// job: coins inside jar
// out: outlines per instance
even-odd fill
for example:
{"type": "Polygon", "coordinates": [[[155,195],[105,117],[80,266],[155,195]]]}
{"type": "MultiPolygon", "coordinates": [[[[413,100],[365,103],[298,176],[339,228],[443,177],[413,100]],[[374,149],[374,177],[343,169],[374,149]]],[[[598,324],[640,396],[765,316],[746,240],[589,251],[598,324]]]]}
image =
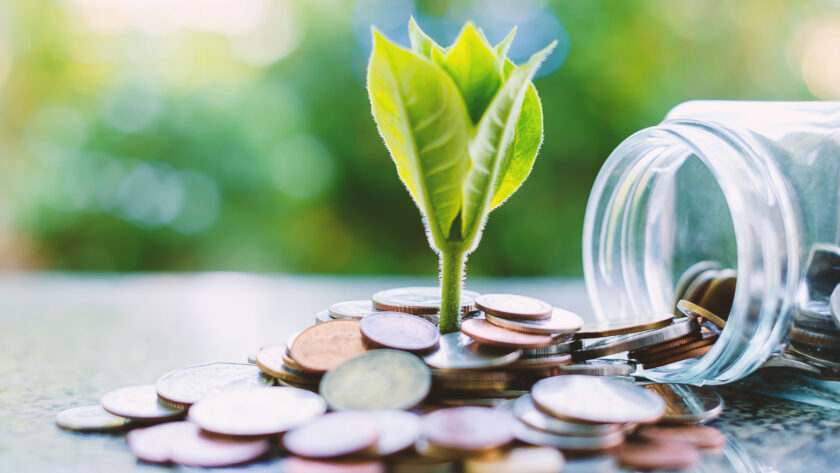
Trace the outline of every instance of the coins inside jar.
{"type": "Polygon", "coordinates": [[[661,314],[657,315],[638,316],[618,321],[608,321],[588,323],[584,324],[579,331],[575,332],[575,338],[579,339],[588,338],[597,338],[634,333],[650,330],[668,325],[672,322],[674,318],[673,314],[661,314]]]}

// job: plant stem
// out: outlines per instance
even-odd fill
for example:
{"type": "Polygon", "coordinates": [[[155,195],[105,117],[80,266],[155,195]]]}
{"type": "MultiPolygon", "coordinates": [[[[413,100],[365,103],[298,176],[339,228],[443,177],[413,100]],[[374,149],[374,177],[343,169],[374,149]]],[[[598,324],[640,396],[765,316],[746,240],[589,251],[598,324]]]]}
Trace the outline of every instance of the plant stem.
{"type": "Polygon", "coordinates": [[[447,249],[441,251],[441,288],[442,292],[441,299],[440,332],[443,334],[457,331],[459,327],[461,306],[460,302],[461,294],[461,288],[463,280],[466,258],[465,252],[459,249],[447,249]]]}

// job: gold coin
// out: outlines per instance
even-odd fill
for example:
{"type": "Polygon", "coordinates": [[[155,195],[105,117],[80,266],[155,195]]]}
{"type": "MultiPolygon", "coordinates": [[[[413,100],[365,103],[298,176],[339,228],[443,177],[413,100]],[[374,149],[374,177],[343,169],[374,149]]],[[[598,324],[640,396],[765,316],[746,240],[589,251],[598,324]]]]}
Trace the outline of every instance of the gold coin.
{"type": "Polygon", "coordinates": [[[643,363],[643,369],[649,369],[656,368],[688,359],[699,357],[705,354],[712,349],[712,345],[702,347],[677,353],[675,353],[666,358],[658,358],[657,360],[643,363]]]}
{"type": "Polygon", "coordinates": [[[660,314],[654,315],[638,316],[611,321],[604,321],[585,324],[573,336],[578,339],[589,338],[599,338],[645,331],[650,330],[668,325],[672,322],[674,318],[672,314],[660,314]]]}
{"type": "Polygon", "coordinates": [[[689,267],[683,272],[675,286],[673,303],[672,304],[673,311],[677,312],[676,305],[679,301],[686,298],[685,296],[688,289],[692,282],[701,274],[711,270],[713,271],[722,269],[722,267],[719,263],[712,261],[702,261],[689,267]]]}
{"type": "Polygon", "coordinates": [[[681,300],[677,305],[678,309],[687,316],[701,318],[711,322],[720,329],[724,328],[726,324],[726,320],[715,313],[705,308],[705,307],[686,300],[681,300]]]}
{"type": "Polygon", "coordinates": [[[632,353],[633,358],[643,363],[654,363],[660,360],[675,357],[682,353],[713,345],[718,340],[718,335],[714,334],[709,334],[698,340],[688,342],[684,342],[679,345],[666,350],[662,350],[651,353],[645,350],[632,353]]]}
{"type": "Polygon", "coordinates": [[[299,334],[292,345],[291,358],[304,370],[316,373],[323,373],[342,362],[366,351],[361,332],[359,322],[354,320],[334,320],[312,326],[299,334]]]}
{"type": "Polygon", "coordinates": [[[705,292],[697,304],[703,307],[724,319],[728,319],[734,299],[737,283],[736,272],[730,269],[719,271],[716,278],[712,280],[705,292]]]}

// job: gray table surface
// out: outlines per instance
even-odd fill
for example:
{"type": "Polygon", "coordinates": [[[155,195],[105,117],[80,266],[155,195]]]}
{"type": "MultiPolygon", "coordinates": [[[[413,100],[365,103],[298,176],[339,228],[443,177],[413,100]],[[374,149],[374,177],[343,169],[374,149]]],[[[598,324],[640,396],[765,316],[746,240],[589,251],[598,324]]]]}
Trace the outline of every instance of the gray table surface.
{"type": "MultiPolygon", "coordinates": [[[[314,313],[337,301],[369,297],[375,291],[391,287],[435,283],[433,279],[293,276],[274,276],[231,273],[206,273],[202,274],[109,276],[64,274],[0,274],[0,472],[79,472],[164,471],[168,468],[135,462],[122,435],[76,434],[60,430],[54,425],[55,414],[66,408],[98,402],[101,394],[121,385],[152,383],[162,374],[180,367],[210,361],[243,361],[262,344],[281,340],[312,323],[314,313]]],[[[724,431],[730,440],[724,452],[705,454],[696,472],[789,472],[840,471],[840,411],[762,395],[739,385],[720,389],[728,404],[723,416],[713,424],[724,431]]],[[[470,280],[469,288],[483,292],[500,291],[529,294],[592,317],[582,281],[557,279],[518,279],[514,280],[470,280]]],[[[621,471],[607,457],[571,462],[566,471],[621,471]]],[[[273,460],[242,469],[249,471],[282,471],[282,462],[273,460]]]]}

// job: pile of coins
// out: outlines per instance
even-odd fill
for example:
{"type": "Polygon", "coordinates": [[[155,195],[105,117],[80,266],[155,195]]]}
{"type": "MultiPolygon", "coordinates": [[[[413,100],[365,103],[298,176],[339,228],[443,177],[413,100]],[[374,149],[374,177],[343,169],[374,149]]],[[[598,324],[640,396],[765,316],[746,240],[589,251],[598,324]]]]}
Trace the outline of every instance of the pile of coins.
{"type": "Polygon", "coordinates": [[[99,405],[70,409],[57,415],[58,426],[75,431],[116,431],[129,429],[128,445],[140,461],[218,468],[281,455],[284,471],[425,472],[560,471],[567,456],[611,454],[624,466],[642,470],[688,468],[698,461],[698,448],[721,448],[726,440],[718,430],[701,424],[717,417],[724,407],[720,396],[706,388],[675,384],[645,383],[635,377],[637,361],[645,368],[672,363],[705,353],[717,336],[706,313],[686,300],[679,303],[681,317],[667,314],[608,323],[585,324],[581,317],[540,300],[519,295],[462,293],[461,331],[440,336],[437,325],[440,287],[391,289],[374,294],[370,301],[339,302],[316,315],[314,325],[280,342],[263,345],[246,363],[211,363],[178,369],[161,377],[154,385],[127,386],[105,393],[99,405]]]}

